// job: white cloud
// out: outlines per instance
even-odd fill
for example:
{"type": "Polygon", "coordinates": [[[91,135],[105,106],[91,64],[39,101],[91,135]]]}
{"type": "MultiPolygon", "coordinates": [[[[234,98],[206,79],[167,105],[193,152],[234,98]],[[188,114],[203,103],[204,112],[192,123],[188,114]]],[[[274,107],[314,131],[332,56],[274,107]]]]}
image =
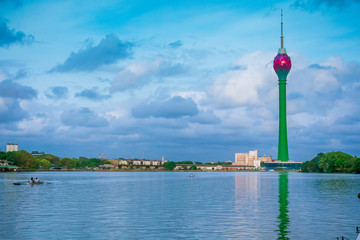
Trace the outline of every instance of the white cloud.
{"type": "Polygon", "coordinates": [[[217,107],[222,108],[229,108],[241,106],[252,106],[261,105],[264,100],[268,97],[266,93],[271,89],[277,86],[276,82],[277,78],[272,68],[273,53],[255,52],[244,56],[238,60],[232,65],[239,66],[238,70],[230,70],[223,74],[215,78],[213,85],[209,88],[208,92],[209,96],[217,107]]]}
{"type": "Polygon", "coordinates": [[[177,63],[173,63],[167,59],[161,58],[156,58],[151,61],[147,61],[132,63],[126,66],[122,71],[117,74],[112,83],[111,91],[114,92],[121,91],[119,92],[125,91],[131,89],[138,89],[151,82],[152,80],[177,75],[182,73],[186,70],[183,64],[177,63]]]}
{"type": "Polygon", "coordinates": [[[189,98],[193,99],[194,102],[199,105],[205,101],[207,96],[205,92],[199,91],[174,91],[172,92],[171,93],[171,97],[179,96],[183,98],[189,98]]]}
{"type": "Polygon", "coordinates": [[[340,84],[337,79],[332,72],[331,72],[327,70],[317,70],[315,74],[314,72],[314,90],[325,93],[326,92],[336,91],[339,89],[340,85],[340,84]]]}

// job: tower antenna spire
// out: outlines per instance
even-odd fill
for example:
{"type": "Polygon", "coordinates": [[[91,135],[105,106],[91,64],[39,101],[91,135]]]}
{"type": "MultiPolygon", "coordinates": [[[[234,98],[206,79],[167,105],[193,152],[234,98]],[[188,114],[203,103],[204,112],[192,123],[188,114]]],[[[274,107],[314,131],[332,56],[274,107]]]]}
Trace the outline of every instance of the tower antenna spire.
{"type": "Polygon", "coordinates": [[[284,40],[283,31],[283,11],[281,8],[281,49],[285,48],[284,47],[284,43],[283,38],[284,40]]]}

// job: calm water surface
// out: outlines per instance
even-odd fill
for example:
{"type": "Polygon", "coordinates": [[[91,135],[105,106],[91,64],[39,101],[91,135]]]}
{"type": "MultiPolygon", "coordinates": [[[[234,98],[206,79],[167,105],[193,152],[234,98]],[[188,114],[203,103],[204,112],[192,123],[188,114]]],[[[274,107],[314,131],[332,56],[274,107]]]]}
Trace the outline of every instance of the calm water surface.
{"type": "Polygon", "coordinates": [[[355,228],[360,225],[360,200],[356,197],[360,190],[360,175],[332,174],[268,173],[196,173],[194,178],[188,178],[190,173],[182,172],[44,172],[40,173],[0,173],[0,239],[294,239],[335,239],[340,236],[355,239],[355,228]],[[36,176],[53,184],[34,186],[26,185],[14,186],[13,182],[23,181],[36,176]]]}

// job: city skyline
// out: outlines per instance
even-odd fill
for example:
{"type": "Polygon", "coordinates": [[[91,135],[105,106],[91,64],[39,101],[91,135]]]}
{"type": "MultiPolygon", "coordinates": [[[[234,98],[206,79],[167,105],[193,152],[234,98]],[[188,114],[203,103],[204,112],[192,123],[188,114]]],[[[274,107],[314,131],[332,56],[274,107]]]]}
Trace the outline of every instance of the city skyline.
{"type": "Polygon", "coordinates": [[[89,1],[85,4],[80,1],[40,1],[0,0],[0,140],[3,151],[7,142],[19,143],[19,149],[42,151],[63,157],[74,156],[96,157],[100,153],[113,158],[122,157],[141,158],[144,150],[146,159],[159,159],[163,156],[170,160],[219,161],[234,160],[234,152],[247,152],[252,149],[258,149],[260,154],[277,156],[278,128],[278,80],[271,63],[279,47],[279,22],[280,9],[284,10],[285,23],[284,27],[286,47],[293,65],[287,79],[287,123],[290,160],[301,161],[309,160],[319,152],[342,151],[359,156],[360,104],[360,24],[357,20],[360,3],[356,1],[268,1],[195,1],[89,1]]]}

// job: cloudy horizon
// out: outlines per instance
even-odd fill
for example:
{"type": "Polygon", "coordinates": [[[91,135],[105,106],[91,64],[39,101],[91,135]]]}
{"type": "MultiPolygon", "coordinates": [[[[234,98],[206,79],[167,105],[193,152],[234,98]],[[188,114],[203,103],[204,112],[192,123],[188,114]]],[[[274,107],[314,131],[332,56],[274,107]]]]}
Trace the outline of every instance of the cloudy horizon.
{"type": "Polygon", "coordinates": [[[0,6],[0,150],[5,150],[7,142],[15,142],[26,151],[42,151],[63,157],[95,157],[106,154],[111,158],[141,158],[144,150],[146,159],[161,159],[161,155],[172,161],[188,160],[205,162],[234,160],[235,152],[246,152],[257,149],[259,153],[277,157],[278,125],[278,79],[271,65],[280,45],[280,9],[284,10],[284,43],[292,62],[287,84],[287,115],[289,154],[290,160],[301,161],[311,160],[318,152],[343,151],[352,155],[360,155],[360,99],[360,24],[357,20],[360,4],[359,0],[321,0],[261,1],[256,2],[219,0],[207,1],[139,1],[84,1],[2,0],[0,6]]]}

